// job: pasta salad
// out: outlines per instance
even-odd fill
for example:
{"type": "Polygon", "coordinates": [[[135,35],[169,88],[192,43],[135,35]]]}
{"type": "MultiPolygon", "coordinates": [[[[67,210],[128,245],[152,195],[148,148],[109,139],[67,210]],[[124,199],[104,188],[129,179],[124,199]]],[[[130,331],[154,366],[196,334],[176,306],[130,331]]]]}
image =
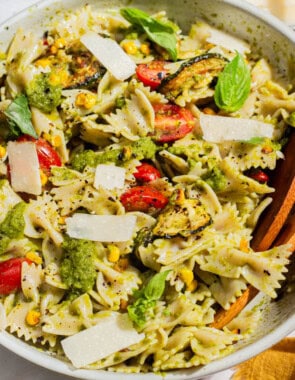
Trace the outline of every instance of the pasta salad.
{"type": "Polygon", "coordinates": [[[272,201],[271,194],[276,190],[269,185],[269,173],[283,157],[282,149],[291,126],[295,126],[295,95],[291,86],[279,80],[265,58],[253,53],[249,44],[198,20],[186,35],[164,12],[150,15],[134,7],[104,11],[85,6],[67,14],[41,35],[18,29],[6,53],[1,53],[0,69],[1,87],[0,205],[0,325],[2,329],[73,364],[77,368],[104,369],[121,372],[158,372],[204,365],[231,352],[239,341],[247,339],[256,328],[261,316],[259,309],[244,311],[220,330],[213,325],[217,310],[227,310],[250,285],[274,299],[283,279],[291,252],[286,245],[256,253],[251,247],[252,234],[261,214],[272,201]]]}

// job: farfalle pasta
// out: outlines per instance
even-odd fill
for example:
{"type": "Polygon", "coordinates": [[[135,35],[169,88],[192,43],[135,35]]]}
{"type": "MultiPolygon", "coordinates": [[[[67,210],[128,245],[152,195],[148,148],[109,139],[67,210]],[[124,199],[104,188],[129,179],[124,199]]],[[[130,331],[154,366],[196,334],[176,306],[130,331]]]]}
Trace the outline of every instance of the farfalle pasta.
{"type": "Polygon", "coordinates": [[[222,329],[214,328],[214,319],[218,309],[227,310],[250,285],[272,298],[281,286],[291,253],[287,245],[255,253],[251,247],[253,232],[261,214],[271,202],[274,188],[269,185],[269,174],[284,156],[282,150],[291,126],[295,125],[295,93],[291,85],[285,84],[264,58],[253,53],[247,42],[228,36],[223,44],[224,33],[198,20],[186,35],[162,12],[152,15],[133,8],[115,9],[105,12],[85,6],[78,10],[67,13],[61,22],[52,21],[42,36],[18,29],[1,64],[1,75],[0,250],[0,327],[33,345],[72,363],[75,367],[131,373],[168,371],[204,365],[231,352],[256,329],[261,315],[259,308],[244,311],[222,329]],[[82,356],[75,351],[81,343],[83,351],[82,356]],[[160,39],[155,30],[162,31],[164,38],[160,39]],[[94,345],[101,341],[102,348],[94,345]]]}

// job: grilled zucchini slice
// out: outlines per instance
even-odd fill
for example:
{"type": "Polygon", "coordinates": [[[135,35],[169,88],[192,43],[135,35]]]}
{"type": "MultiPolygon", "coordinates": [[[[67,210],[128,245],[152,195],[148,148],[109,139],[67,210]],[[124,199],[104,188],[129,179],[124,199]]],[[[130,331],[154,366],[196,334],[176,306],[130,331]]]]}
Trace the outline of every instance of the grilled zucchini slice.
{"type": "Polygon", "coordinates": [[[209,225],[211,222],[211,218],[197,199],[184,199],[180,202],[176,202],[175,204],[169,204],[158,217],[158,221],[153,230],[153,234],[157,236],[169,238],[179,235],[186,237],[199,232],[209,225]]]}
{"type": "Polygon", "coordinates": [[[163,79],[158,91],[165,95],[167,99],[178,104],[177,102],[177,98],[185,94],[185,96],[192,96],[196,101],[196,97],[204,98],[208,92],[209,87],[214,83],[214,80],[223,69],[226,63],[228,62],[226,58],[218,54],[212,53],[207,53],[193,58],[183,63],[177,71],[163,79]]]}

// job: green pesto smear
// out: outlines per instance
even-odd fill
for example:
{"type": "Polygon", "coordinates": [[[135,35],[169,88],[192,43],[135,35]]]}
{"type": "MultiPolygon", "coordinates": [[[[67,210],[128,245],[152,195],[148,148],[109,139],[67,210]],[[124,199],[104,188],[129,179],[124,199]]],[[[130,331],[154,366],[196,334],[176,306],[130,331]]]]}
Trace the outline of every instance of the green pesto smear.
{"type": "Polygon", "coordinates": [[[29,84],[26,89],[26,93],[30,105],[35,107],[46,113],[52,112],[61,102],[61,96],[62,90],[61,86],[55,85],[50,84],[50,73],[42,73],[35,76],[33,80],[29,84]]]}
{"type": "Polygon", "coordinates": [[[115,149],[110,150],[106,150],[99,152],[95,152],[91,150],[86,150],[82,152],[75,155],[72,160],[71,164],[73,169],[80,171],[83,171],[86,166],[95,167],[100,164],[109,163],[115,163],[117,166],[131,159],[136,159],[141,160],[146,159],[150,159],[154,158],[158,148],[155,144],[150,137],[145,137],[138,140],[127,146],[115,149]]]}
{"type": "Polygon", "coordinates": [[[71,293],[81,294],[91,290],[95,282],[96,274],[95,265],[94,263],[97,251],[95,242],[79,239],[75,239],[66,237],[62,245],[64,251],[60,271],[62,280],[69,288],[71,293]]]}
{"type": "Polygon", "coordinates": [[[227,179],[223,172],[217,167],[219,166],[214,166],[211,170],[202,177],[202,179],[206,181],[212,188],[215,192],[219,192],[225,190],[225,189],[227,185],[227,179]]]}
{"type": "Polygon", "coordinates": [[[12,239],[19,239],[23,237],[24,230],[25,226],[25,222],[23,214],[25,210],[26,204],[25,202],[20,202],[13,207],[7,214],[3,221],[0,225],[0,254],[5,252],[9,244],[12,239]]]}

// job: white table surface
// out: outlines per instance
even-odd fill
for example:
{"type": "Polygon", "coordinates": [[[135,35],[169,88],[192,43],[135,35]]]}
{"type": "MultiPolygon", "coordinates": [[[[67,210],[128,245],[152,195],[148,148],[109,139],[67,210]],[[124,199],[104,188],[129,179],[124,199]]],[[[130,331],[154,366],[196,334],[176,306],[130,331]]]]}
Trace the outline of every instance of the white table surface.
{"type": "MultiPolygon", "coordinates": [[[[34,364],[20,357],[0,346],[0,380],[19,380],[17,379],[25,380],[60,380],[75,379],[68,376],[57,374],[34,364]]],[[[36,3],[36,0],[0,0],[0,23],[23,9],[36,3]]],[[[207,377],[206,380],[229,380],[233,372],[232,370],[227,370],[210,377],[207,377]]]]}

